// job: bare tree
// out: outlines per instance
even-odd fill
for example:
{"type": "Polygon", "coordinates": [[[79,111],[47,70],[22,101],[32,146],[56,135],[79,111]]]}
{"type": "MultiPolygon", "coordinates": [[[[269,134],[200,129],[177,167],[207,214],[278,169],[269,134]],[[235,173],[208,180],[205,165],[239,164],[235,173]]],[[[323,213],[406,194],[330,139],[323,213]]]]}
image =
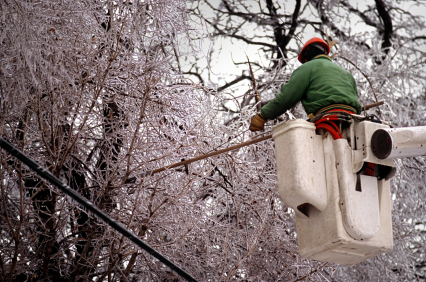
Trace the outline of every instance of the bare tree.
{"type": "MultiPolygon", "coordinates": [[[[152,1],[43,1],[34,3],[30,1],[2,1],[0,6],[2,16],[1,71],[1,134],[57,176],[67,181],[71,187],[149,242],[154,244],[172,244],[162,234],[178,222],[169,217],[172,207],[188,193],[187,188],[191,181],[187,175],[172,186],[169,180],[143,178],[142,173],[173,160],[175,155],[185,155],[199,148],[191,132],[205,125],[197,119],[213,115],[202,103],[203,93],[190,86],[179,73],[180,42],[189,34],[184,2],[152,1]]],[[[129,280],[139,277],[160,280],[169,275],[169,271],[109,229],[103,222],[92,216],[3,152],[1,158],[1,280],[8,281],[38,280],[55,281],[129,280]]],[[[184,217],[191,227],[173,228],[174,240],[181,240],[193,228],[192,217],[184,217]]]]}

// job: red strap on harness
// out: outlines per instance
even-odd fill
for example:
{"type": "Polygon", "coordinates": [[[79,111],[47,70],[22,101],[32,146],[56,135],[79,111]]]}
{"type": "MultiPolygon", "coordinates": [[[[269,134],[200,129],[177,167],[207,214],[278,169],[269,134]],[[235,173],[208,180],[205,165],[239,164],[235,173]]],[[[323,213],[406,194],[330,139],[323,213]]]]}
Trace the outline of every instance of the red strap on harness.
{"type": "Polygon", "coordinates": [[[340,131],[337,131],[333,129],[330,125],[323,123],[321,124],[319,124],[315,127],[318,129],[322,128],[326,130],[332,135],[333,139],[340,139],[342,138],[341,133],[340,131]]]}
{"type": "Polygon", "coordinates": [[[320,129],[321,128],[326,130],[332,135],[333,139],[341,139],[342,137],[342,135],[339,129],[336,124],[331,121],[337,121],[338,119],[337,115],[331,115],[326,117],[325,117],[315,122],[315,125],[317,129],[320,129]]]}
{"type": "MultiPolygon", "coordinates": [[[[321,128],[327,130],[332,136],[334,140],[343,138],[341,132],[337,126],[333,121],[337,121],[339,120],[337,116],[338,115],[329,115],[327,116],[322,118],[315,122],[315,125],[317,129],[321,128]]],[[[354,114],[354,112],[342,109],[334,109],[326,111],[329,112],[345,112],[350,114],[354,114]]]]}
{"type": "Polygon", "coordinates": [[[353,112],[348,110],[340,109],[334,109],[326,111],[329,112],[335,112],[336,111],[341,112],[345,112],[351,114],[356,114],[353,112]]]}

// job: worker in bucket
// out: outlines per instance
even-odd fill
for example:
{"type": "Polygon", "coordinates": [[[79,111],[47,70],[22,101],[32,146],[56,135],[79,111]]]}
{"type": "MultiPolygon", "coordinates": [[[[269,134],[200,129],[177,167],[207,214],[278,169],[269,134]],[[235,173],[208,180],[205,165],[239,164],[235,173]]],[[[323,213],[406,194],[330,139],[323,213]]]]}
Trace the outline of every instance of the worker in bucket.
{"type": "Polygon", "coordinates": [[[304,108],[310,119],[318,114],[330,111],[336,110],[359,114],[362,108],[358,100],[357,88],[355,80],[350,73],[331,61],[329,56],[330,48],[328,44],[320,38],[314,37],[305,43],[298,57],[302,65],[293,72],[289,81],[281,87],[281,91],[274,98],[261,108],[261,112],[252,117],[249,129],[252,131],[259,131],[264,129],[265,122],[269,119],[274,119],[281,115],[301,101],[304,108]]]}

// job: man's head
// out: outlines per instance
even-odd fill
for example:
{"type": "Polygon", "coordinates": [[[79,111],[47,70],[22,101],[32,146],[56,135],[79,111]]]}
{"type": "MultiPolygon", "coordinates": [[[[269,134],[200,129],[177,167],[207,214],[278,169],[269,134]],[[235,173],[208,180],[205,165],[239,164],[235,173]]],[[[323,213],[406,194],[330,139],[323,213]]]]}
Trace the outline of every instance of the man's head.
{"type": "Polygon", "coordinates": [[[314,37],[306,42],[301,51],[299,54],[298,59],[302,64],[311,60],[315,57],[322,54],[327,55],[329,54],[330,50],[329,46],[323,39],[316,37],[314,37]]]}

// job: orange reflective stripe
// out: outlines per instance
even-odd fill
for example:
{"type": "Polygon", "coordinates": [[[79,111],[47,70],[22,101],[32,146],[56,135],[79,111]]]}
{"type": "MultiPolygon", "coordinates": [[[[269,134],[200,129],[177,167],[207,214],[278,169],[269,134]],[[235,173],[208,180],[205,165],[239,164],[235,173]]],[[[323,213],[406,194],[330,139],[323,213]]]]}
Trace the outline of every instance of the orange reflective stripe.
{"type": "Polygon", "coordinates": [[[316,112],[315,116],[321,113],[330,111],[334,110],[343,111],[348,111],[352,113],[356,113],[356,109],[350,106],[342,104],[333,104],[328,106],[327,106],[323,108],[316,112]]]}
{"type": "Polygon", "coordinates": [[[356,114],[354,112],[346,110],[340,109],[333,109],[326,112],[337,112],[335,111],[345,112],[351,114],[356,114]]]}

